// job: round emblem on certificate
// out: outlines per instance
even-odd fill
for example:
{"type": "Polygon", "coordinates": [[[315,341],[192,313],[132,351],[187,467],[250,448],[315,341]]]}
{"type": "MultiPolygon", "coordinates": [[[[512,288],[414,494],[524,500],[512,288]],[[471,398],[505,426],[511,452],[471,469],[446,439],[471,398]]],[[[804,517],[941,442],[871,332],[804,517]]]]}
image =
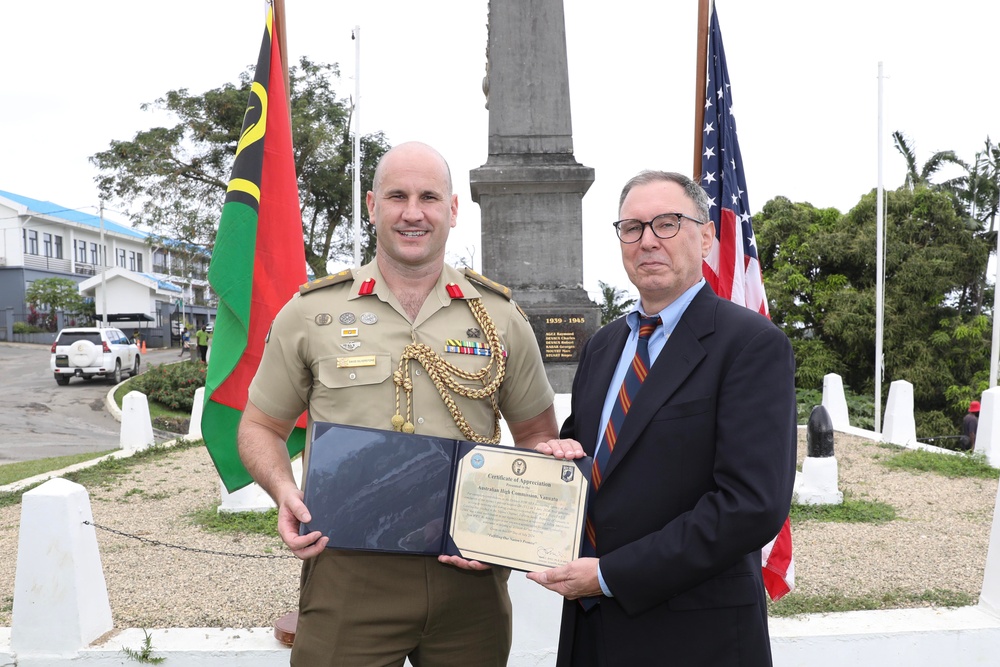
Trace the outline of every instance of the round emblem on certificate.
{"type": "Polygon", "coordinates": [[[479,453],[475,453],[471,459],[471,464],[473,468],[477,469],[482,468],[485,462],[483,455],[479,453]]]}
{"type": "Polygon", "coordinates": [[[317,325],[321,326],[325,326],[331,324],[333,320],[332,316],[328,313],[320,313],[315,316],[314,320],[317,325]]]}
{"type": "Polygon", "coordinates": [[[361,322],[367,325],[371,325],[377,323],[378,319],[377,315],[371,312],[363,312],[360,317],[361,322]]]}
{"type": "Polygon", "coordinates": [[[356,323],[356,317],[354,313],[350,312],[343,312],[339,317],[339,322],[344,325],[350,325],[356,323]]]}
{"type": "Polygon", "coordinates": [[[523,475],[526,471],[527,466],[525,460],[521,458],[518,458],[513,461],[512,466],[512,471],[515,475],[519,476],[523,475]]]}

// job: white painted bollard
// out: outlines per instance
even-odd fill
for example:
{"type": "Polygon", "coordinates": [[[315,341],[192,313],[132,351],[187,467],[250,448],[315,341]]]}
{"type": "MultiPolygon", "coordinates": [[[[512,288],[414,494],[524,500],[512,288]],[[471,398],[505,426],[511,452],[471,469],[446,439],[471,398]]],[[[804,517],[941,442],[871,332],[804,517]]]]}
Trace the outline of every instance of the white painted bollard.
{"type": "Polygon", "coordinates": [[[124,450],[131,450],[136,451],[144,449],[154,444],[154,439],[147,398],[143,393],[133,390],[124,396],[122,406],[122,415],[120,435],[120,448],[124,450]]]}
{"type": "Polygon", "coordinates": [[[996,468],[1000,468],[1000,387],[994,387],[983,392],[981,399],[981,407],[974,451],[985,455],[989,464],[996,468]]]}
{"type": "MultiPolygon", "coordinates": [[[[982,589],[979,602],[991,612],[1000,616],[1000,488],[995,504],[982,589]]],[[[984,393],[984,403],[986,395],[992,389],[984,393]]],[[[979,437],[977,432],[977,443],[979,437]]]]}
{"type": "Polygon", "coordinates": [[[912,446],[917,443],[916,439],[913,396],[913,388],[911,383],[903,380],[898,380],[891,383],[886,408],[883,431],[883,436],[886,442],[907,446],[912,446]]]}
{"type": "Polygon", "coordinates": [[[201,426],[204,406],[204,400],[205,388],[200,386],[195,392],[193,402],[192,410],[189,422],[189,429],[186,438],[190,440],[195,440],[202,439],[202,430],[201,426]]]}
{"type": "Polygon", "coordinates": [[[831,373],[824,376],[823,381],[823,393],[822,404],[828,412],[832,423],[835,430],[843,431],[850,427],[849,415],[843,385],[842,378],[837,374],[831,373]]]}
{"type": "Polygon", "coordinates": [[[83,486],[57,477],[23,494],[15,580],[11,636],[11,647],[20,660],[32,656],[70,656],[114,627],[94,527],[82,522],[93,521],[88,494],[83,486]]]}
{"type": "MultiPolygon", "coordinates": [[[[216,511],[221,512],[231,513],[244,512],[265,512],[276,507],[275,504],[268,494],[257,484],[251,484],[231,493],[227,491],[225,485],[220,481],[221,504],[216,511]]],[[[301,488],[303,471],[302,457],[300,456],[292,461],[292,471],[297,485],[301,488]]]]}

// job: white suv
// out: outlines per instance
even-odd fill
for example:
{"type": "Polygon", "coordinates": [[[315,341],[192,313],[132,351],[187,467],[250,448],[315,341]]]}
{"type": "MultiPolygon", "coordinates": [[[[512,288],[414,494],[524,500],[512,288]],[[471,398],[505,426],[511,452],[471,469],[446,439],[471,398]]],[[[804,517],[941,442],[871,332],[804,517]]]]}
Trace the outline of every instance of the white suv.
{"type": "Polygon", "coordinates": [[[136,344],[118,329],[110,328],[85,327],[62,329],[51,347],[50,367],[58,385],[67,385],[72,376],[81,377],[88,380],[97,375],[108,379],[114,384],[121,383],[123,371],[135,377],[140,371],[140,351],[136,344]]]}

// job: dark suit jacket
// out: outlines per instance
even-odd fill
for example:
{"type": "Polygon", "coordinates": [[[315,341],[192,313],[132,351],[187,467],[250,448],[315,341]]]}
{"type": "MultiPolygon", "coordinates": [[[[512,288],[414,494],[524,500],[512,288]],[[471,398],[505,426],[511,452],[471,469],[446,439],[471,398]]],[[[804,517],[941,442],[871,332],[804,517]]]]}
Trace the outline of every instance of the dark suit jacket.
{"type": "MultiPolygon", "coordinates": [[[[793,354],[787,337],[765,317],[716,296],[707,284],[695,296],[660,353],[628,413],[591,510],[601,571],[614,598],[601,597],[600,610],[607,653],[613,665],[754,666],[771,664],[760,549],[777,534],[789,512],[796,462],[796,421],[793,354]]],[[[594,454],[603,402],[630,329],[622,318],[599,330],[584,348],[574,381],[571,412],[560,435],[580,441],[589,455],[594,454]]],[[[575,614],[582,613],[578,602],[565,602],[557,665],[569,665],[575,614]]]]}

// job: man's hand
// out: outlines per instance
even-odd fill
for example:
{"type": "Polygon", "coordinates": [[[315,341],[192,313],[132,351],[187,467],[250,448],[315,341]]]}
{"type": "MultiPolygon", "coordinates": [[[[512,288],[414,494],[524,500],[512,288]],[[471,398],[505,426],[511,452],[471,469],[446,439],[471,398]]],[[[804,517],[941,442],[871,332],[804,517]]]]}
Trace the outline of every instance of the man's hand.
{"type": "Polygon", "coordinates": [[[553,456],[556,458],[569,460],[581,458],[586,456],[582,446],[578,441],[571,439],[552,439],[538,444],[533,448],[537,452],[553,456]]]}
{"type": "Polygon", "coordinates": [[[321,554],[329,541],[329,537],[324,536],[318,531],[314,531],[305,535],[298,535],[301,524],[311,522],[311,515],[302,500],[302,491],[295,489],[283,497],[279,505],[277,527],[279,535],[283,541],[298,558],[305,560],[321,554]]]}
{"type": "Polygon", "coordinates": [[[559,594],[568,599],[573,600],[584,597],[603,595],[597,576],[598,558],[582,558],[570,562],[565,565],[538,572],[527,572],[527,578],[559,594]]]}

